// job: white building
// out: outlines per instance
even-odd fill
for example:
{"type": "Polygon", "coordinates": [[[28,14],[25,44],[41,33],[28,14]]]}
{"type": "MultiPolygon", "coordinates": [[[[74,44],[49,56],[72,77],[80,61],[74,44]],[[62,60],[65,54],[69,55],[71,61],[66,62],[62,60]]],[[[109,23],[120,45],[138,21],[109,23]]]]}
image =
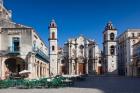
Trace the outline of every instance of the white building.
{"type": "Polygon", "coordinates": [[[48,49],[45,44],[40,38],[33,28],[18,24],[14,23],[11,18],[11,12],[6,9],[3,5],[3,0],[0,0],[0,77],[1,79],[5,79],[9,78],[9,77],[12,73],[14,77],[21,77],[19,74],[20,71],[26,70],[30,72],[29,76],[26,77],[29,79],[34,79],[38,78],[45,77],[49,76],[49,66],[48,49]]]}
{"type": "Polygon", "coordinates": [[[130,65],[132,68],[132,76],[140,76],[140,38],[139,41],[135,44],[133,46],[133,61],[131,65],[130,65]]]}
{"type": "Polygon", "coordinates": [[[118,45],[117,43],[118,47],[118,51],[117,49],[118,53],[118,68],[119,66],[118,70],[120,75],[124,75],[131,76],[132,74],[133,73],[131,63],[132,65],[133,60],[132,55],[133,57],[133,45],[139,41],[140,33],[140,29],[129,29],[123,33],[122,34],[118,36],[117,41],[118,39],[118,45]]]}
{"type": "Polygon", "coordinates": [[[81,35],[81,36],[77,37],[79,38],[74,38],[70,39],[65,43],[64,48],[64,59],[65,70],[67,73],[68,74],[78,74],[76,75],[83,74],[100,74],[101,72],[101,68],[100,55],[101,53],[99,48],[97,44],[94,40],[90,40],[81,35]]]}
{"type": "Polygon", "coordinates": [[[117,74],[117,56],[116,49],[117,43],[116,39],[117,35],[117,31],[115,27],[114,29],[112,22],[111,22],[107,23],[107,24],[103,33],[104,40],[103,41],[103,46],[104,60],[104,72],[107,72],[109,74],[117,74]]]}

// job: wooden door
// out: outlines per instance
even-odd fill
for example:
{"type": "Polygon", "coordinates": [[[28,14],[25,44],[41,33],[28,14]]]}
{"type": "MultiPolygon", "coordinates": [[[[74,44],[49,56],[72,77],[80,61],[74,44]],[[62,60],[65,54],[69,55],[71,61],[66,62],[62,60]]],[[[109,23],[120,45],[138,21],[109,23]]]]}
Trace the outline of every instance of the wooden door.
{"type": "Polygon", "coordinates": [[[85,72],[85,67],[86,67],[84,63],[79,63],[79,74],[85,74],[86,70],[85,72]]]}

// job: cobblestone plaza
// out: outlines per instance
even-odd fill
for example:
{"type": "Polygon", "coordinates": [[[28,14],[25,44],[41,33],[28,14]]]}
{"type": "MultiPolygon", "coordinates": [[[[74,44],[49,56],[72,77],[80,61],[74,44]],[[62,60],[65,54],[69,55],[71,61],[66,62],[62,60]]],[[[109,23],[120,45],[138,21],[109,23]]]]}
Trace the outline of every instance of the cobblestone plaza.
{"type": "Polygon", "coordinates": [[[139,87],[140,85],[139,81],[140,79],[136,77],[135,78],[131,77],[110,77],[102,76],[98,77],[88,76],[90,77],[86,77],[86,81],[80,82],[75,82],[75,83],[73,87],[62,88],[54,89],[56,88],[50,89],[4,89],[0,90],[0,93],[139,93],[140,89],[139,87]]]}

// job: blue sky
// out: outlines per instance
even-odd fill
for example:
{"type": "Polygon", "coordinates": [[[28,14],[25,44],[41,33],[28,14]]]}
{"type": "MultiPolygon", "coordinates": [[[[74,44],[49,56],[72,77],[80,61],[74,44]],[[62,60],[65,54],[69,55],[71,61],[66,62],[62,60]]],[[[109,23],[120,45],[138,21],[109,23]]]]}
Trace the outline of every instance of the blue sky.
{"type": "Polygon", "coordinates": [[[119,34],[125,31],[126,29],[131,28],[140,28],[140,0],[4,0],[4,5],[13,12],[13,21],[29,26],[33,27],[38,33],[41,37],[46,43],[48,46],[48,33],[49,33],[48,29],[48,25],[50,22],[52,18],[56,20],[58,27],[58,34],[59,46],[63,46],[64,42],[66,42],[68,38],[77,37],[81,34],[88,38],[95,39],[101,48],[102,46],[102,33],[104,29],[106,23],[111,20],[116,28],[118,29],[118,34],[119,34]]]}

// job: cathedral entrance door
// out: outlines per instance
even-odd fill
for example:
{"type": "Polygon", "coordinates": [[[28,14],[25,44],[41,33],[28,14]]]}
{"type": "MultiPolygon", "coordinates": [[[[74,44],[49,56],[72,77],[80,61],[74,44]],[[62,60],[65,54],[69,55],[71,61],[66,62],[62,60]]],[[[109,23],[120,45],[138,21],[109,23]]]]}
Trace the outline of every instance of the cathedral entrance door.
{"type": "Polygon", "coordinates": [[[81,74],[81,75],[86,73],[86,68],[84,67],[86,67],[85,64],[86,63],[79,63],[79,74],[81,74]]]}

